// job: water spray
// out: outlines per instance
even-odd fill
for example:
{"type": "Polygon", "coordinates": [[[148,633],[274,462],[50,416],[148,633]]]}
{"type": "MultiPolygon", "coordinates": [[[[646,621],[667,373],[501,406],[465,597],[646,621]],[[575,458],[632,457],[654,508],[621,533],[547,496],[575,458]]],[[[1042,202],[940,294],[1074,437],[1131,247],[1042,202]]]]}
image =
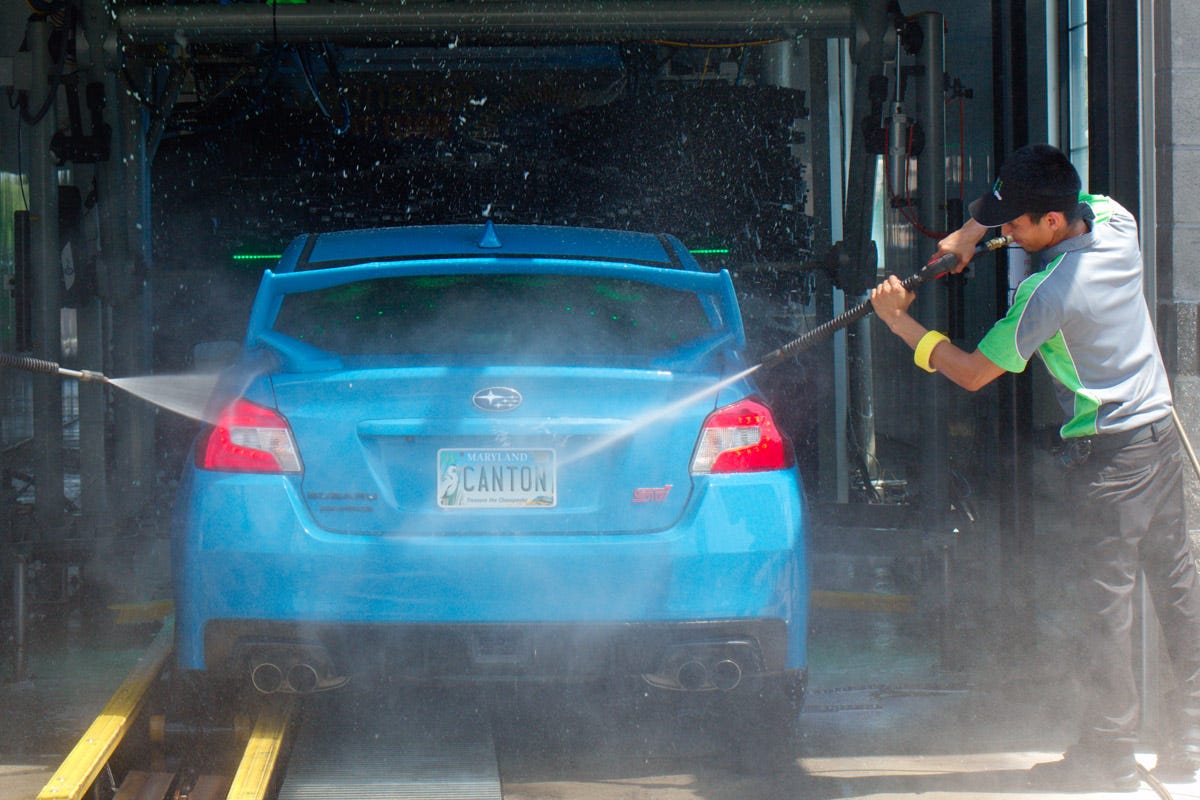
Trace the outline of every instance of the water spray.
{"type": "MultiPolygon", "coordinates": [[[[775,366],[820,342],[868,314],[872,309],[870,301],[865,301],[822,324],[801,336],[768,353],[754,370],[775,366]]],[[[916,273],[902,282],[904,289],[911,291],[925,282],[939,278],[948,273],[957,264],[957,256],[953,253],[947,253],[930,261],[916,273]]],[[[976,254],[995,251],[1011,243],[1013,237],[1001,236],[982,243],[976,248],[976,254]]]]}
{"type": "Polygon", "coordinates": [[[81,382],[111,383],[110,379],[101,373],[88,370],[73,370],[65,368],[51,361],[23,356],[17,356],[5,353],[0,353],[0,367],[10,367],[40,374],[57,375],[68,378],[74,378],[81,382]]]}
{"type": "MultiPolygon", "coordinates": [[[[568,464],[591,455],[632,434],[659,419],[676,414],[680,410],[762,369],[777,365],[866,315],[872,309],[869,301],[856,306],[770,353],[759,363],[675,402],[640,417],[617,433],[595,442],[561,463],[568,464]]],[[[926,281],[940,277],[950,271],[957,262],[956,255],[949,253],[930,261],[919,272],[903,282],[903,286],[910,291],[926,281]]],[[[1011,243],[1012,237],[1002,236],[983,243],[976,248],[976,253],[994,251],[1011,243]]]]}
{"type": "Polygon", "coordinates": [[[0,353],[0,368],[8,367],[36,373],[75,379],[82,383],[100,383],[146,401],[166,410],[201,421],[209,421],[208,402],[214,391],[218,381],[219,373],[194,373],[110,378],[101,373],[88,370],[75,370],[64,368],[54,362],[30,357],[0,353]]]}

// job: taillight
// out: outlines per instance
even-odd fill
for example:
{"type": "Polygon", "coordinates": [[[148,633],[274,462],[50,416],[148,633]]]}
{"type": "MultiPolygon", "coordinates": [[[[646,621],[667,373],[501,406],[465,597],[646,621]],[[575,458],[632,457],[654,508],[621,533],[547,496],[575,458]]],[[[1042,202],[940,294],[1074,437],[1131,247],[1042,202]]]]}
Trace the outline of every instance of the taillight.
{"type": "Polygon", "coordinates": [[[794,464],[794,454],[787,439],[777,428],[770,410],[756,399],[745,399],[731,405],[718,409],[708,416],[704,423],[691,464],[691,473],[696,474],[749,472],[788,468],[794,464]]]}
{"type": "Polygon", "coordinates": [[[224,409],[213,426],[204,433],[198,442],[196,450],[196,464],[199,468],[220,471],[266,473],[297,473],[303,471],[299,455],[290,427],[286,420],[276,412],[243,399],[239,399],[224,409]]]}

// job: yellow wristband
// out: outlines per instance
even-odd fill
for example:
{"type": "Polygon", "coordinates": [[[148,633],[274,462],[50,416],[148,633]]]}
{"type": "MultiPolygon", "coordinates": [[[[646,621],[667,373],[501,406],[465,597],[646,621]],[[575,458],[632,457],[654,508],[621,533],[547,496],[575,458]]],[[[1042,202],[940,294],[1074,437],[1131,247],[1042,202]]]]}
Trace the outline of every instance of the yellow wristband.
{"type": "Polygon", "coordinates": [[[934,350],[941,342],[950,340],[946,335],[938,331],[930,330],[919,340],[914,352],[914,363],[926,371],[932,373],[937,371],[930,363],[930,358],[934,350]]]}

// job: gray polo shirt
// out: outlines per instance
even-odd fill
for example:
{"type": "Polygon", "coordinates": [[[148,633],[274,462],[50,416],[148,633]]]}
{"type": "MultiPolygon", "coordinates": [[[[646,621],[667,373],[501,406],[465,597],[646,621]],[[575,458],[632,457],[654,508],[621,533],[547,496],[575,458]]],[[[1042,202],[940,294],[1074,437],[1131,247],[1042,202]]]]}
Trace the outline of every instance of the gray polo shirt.
{"type": "Polygon", "coordinates": [[[1067,421],[1059,431],[1064,439],[1132,429],[1167,416],[1172,408],[1170,387],[1143,292],[1142,263],[1136,222],[1130,213],[1111,198],[1081,194],[1090,231],[1060,243],[1034,256],[1042,268],[1020,283],[1010,310],[981,340],[978,350],[996,365],[1010,372],[1022,372],[1035,351],[1042,359],[1053,378],[1067,421]]]}

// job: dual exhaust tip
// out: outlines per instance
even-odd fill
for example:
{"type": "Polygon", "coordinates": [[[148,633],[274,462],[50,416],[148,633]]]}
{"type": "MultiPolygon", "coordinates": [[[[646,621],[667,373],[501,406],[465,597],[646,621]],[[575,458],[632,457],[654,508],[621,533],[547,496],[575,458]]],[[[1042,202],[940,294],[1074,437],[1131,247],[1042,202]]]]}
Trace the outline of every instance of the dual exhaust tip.
{"type": "Polygon", "coordinates": [[[642,677],[649,685],[662,689],[689,692],[731,692],[741,684],[744,677],[763,672],[762,659],[757,645],[750,641],[733,640],[683,643],[672,646],[663,654],[654,673],[643,673],[642,677]]]}
{"type": "Polygon", "coordinates": [[[304,694],[316,691],[321,682],[320,677],[315,667],[307,663],[296,663],[290,666],[285,673],[282,667],[272,662],[261,662],[251,669],[251,682],[256,691],[262,694],[273,694],[278,692],[304,694]]]}
{"type": "Polygon", "coordinates": [[[676,682],[683,691],[701,691],[711,687],[721,691],[731,691],[740,684],[742,677],[742,667],[737,661],[730,659],[723,659],[714,663],[710,666],[698,660],[692,660],[680,665],[676,672],[676,682]]]}
{"type": "Polygon", "coordinates": [[[324,646],[303,644],[276,643],[248,647],[242,654],[242,663],[248,668],[250,683],[257,692],[266,695],[279,693],[292,694],[306,694],[339,688],[347,683],[350,678],[336,673],[332,659],[324,646]]]}

